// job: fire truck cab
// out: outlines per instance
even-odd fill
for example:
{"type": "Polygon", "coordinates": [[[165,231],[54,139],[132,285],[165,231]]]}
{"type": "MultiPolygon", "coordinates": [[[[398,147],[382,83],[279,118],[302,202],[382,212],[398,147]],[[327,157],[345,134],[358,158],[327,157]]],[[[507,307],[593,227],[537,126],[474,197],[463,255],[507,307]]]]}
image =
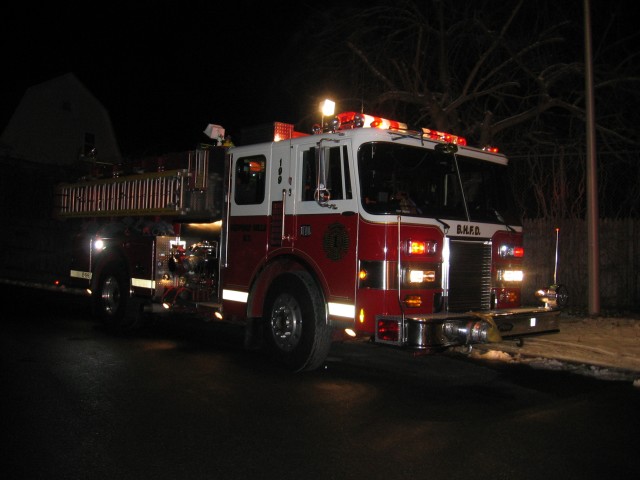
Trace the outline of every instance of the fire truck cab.
{"type": "Polygon", "coordinates": [[[200,149],[132,173],[60,185],[57,192],[57,216],[69,223],[73,255],[61,284],[69,291],[92,295],[96,313],[106,324],[122,329],[134,328],[145,314],[163,312],[192,313],[245,326],[248,340],[261,339],[289,369],[297,371],[317,369],[325,360],[337,330],[368,337],[380,344],[429,352],[559,330],[558,314],[566,299],[553,286],[540,289],[541,306],[522,306],[523,234],[507,180],[507,158],[501,154],[468,146],[463,138],[429,129],[410,130],[403,123],[347,111],[311,134],[296,133],[290,124],[275,123],[270,138],[249,145],[200,149]]]}
{"type": "Polygon", "coordinates": [[[403,124],[352,112],[341,114],[322,132],[285,141],[234,148],[229,151],[229,183],[221,247],[222,313],[228,317],[263,319],[269,341],[293,357],[300,350],[313,367],[319,366],[329,348],[330,329],[345,329],[355,335],[368,335],[377,343],[439,352],[451,346],[496,341],[502,338],[558,330],[558,302],[550,289],[544,289],[546,302],[543,307],[525,308],[521,307],[522,261],[522,230],[507,183],[507,159],[502,155],[469,147],[462,138],[426,129],[412,133],[403,124]]]}

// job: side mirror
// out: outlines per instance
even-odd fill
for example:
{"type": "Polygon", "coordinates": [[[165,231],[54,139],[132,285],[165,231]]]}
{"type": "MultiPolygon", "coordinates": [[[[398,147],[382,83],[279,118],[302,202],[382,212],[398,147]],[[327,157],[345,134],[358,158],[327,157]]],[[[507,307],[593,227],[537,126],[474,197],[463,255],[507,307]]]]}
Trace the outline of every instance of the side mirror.
{"type": "Polygon", "coordinates": [[[315,151],[315,157],[317,169],[317,176],[316,189],[313,197],[320,206],[330,208],[337,208],[336,204],[329,204],[330,197],[330,193],[326,186],[327,186],[328,168],[325,158],[324,150],[321,145],[321,142],[318,142],[318,147],[315,151]]]}

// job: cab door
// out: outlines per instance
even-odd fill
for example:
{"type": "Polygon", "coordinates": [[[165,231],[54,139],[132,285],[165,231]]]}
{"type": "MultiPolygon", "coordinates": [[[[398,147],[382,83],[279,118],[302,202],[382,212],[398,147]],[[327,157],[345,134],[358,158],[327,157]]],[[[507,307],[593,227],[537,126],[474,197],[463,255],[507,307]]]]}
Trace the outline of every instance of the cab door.
{"type": "Polygon", "coordinates": [[[265,259],[268,230],[268,221],[269,197],[268,192],[270,151],[262,145],[261,148],[244,148],[236,150],[228,159],[227,167],[228,186],[227,201],[225,214],[226,220],[221,257],[221,281],[224,286],[222,290],[222,298],[225,302],[225,310],[240,313],[244,311],[248,297],[250,283],[256,272],[265,259]]]}
{"type": "Polygon", "coordinates": [[[328,303],[329,315],[333,322],[352,324],[355,318],[355,294],[357,274],[356,255],[358,232],[358,220],[350,140],[343,139],[338,142],[325,142],[301,145],[296,153],[296,162],[295,183],[298,187],[293,194],[295,217],[295,233],[292,246],[315,270],[318,277],[328,293],[328,303]]]}

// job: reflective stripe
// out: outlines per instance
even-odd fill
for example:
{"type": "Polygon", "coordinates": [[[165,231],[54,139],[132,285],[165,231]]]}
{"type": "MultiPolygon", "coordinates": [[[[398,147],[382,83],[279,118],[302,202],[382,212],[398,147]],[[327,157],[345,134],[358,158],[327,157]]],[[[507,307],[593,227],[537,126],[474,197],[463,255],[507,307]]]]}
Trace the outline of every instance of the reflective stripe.
{"type": "Polygon", "coordinates": [[[153,289],[155,288],[155,281],[146,279],[131,278],[131,286],[134,287],[139,287],[153,289]]]}
{"type": "Polygon", "coordinates": [[[355,319],[355,305],[335,303],[329,302],[328,307],[329,311],[329,315],[332,315],[341,317],[345,317],[355,319]]]}
{"type": "Polygon", "coordinates": [[[79,278],[84,279],[91,280],[92,276],[92,272],[87,272],[74,270],[70,270],[70,277],[75,278],[79,278]]]}
{"type": "Polygon", "coordinates": [[[226,288],[223,292],[223,299],[233,301],[239,302],[246,303],[248,298],[248,292],[237,291],[233,290],[226,290],[226,288]]]}

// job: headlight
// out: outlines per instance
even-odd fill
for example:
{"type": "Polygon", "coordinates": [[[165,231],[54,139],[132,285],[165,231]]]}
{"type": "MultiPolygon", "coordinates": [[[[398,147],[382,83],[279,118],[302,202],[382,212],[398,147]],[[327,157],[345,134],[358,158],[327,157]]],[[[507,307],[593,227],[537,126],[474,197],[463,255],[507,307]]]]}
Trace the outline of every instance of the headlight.
{"type": "Polygon", "coordinates": [[[523,271],[519,270],[498,270],[497,277],[499,281],[510,282],[523,282],[523,271]]]}
{"type": "Polygon", "coordinates": [[[431,283],[436,281],[436,270],[427,270],[409,269],[405,271],[405,282],[411,284],[431,283]]]}

